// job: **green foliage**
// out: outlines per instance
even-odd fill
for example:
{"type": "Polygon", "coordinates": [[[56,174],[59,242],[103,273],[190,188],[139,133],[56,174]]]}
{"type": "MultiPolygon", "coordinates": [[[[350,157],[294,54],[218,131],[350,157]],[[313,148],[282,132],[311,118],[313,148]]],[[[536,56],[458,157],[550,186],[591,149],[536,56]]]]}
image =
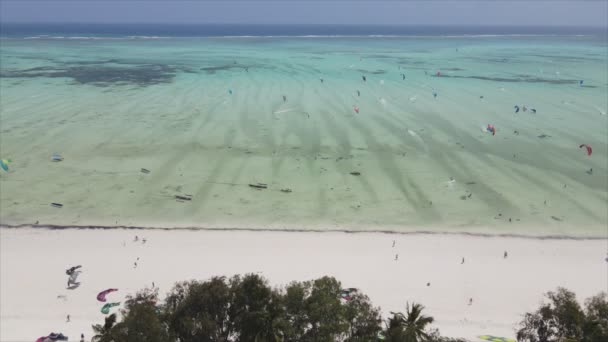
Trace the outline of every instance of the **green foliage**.
{"type": "Polygon", "coordinates": [[[524,342],[596,342],[608,340],[608,305],[605,292],[587,300],[585,312],[577,302],[574,293],[564,288],[558,288],[556,292],[549,292],[545,295],[550,301],[541,305],[539,309],[532,313],[526,313],[517,332],[517,340],[524,342]]]}
{"type": "Polygon", "coordinates": [[[178,283],[167,296],[163,312],[163,318],[169,328],[169,333],[173,338],[182,342],[216,342],[230,341],[229,337],[234,334],[234,324],[230,321],[229,312],[232,299],[232,294],[229,286],[224,277],[215,277],[205,282],[199,282],[195,281],[178,283]]]}
{"type": "Polygon", "coordinates": [[[431,324],[434,320],[432,317],[423,315],[422,312],[424,308],[421,304],[414,303],[410,306],[407,302],[406,309],[406,314],[400,313],[391,313],[393,316],[389,318],[387,324],[386,341],[393,342],[415,342],[430,341],[431,337],[427,331],[427,326],[431,324]]]}
{"type": "Polygon", "coordinates": [[[353,342],[374,341],[382,330],[381,327],[381,320],[380,309],[373,307],[367,295],[356,293],[350,297],[352,298],[343,306],[344,319],[348,326],[347,334],[344,341],[353,342]]]}
{"type": "Polygon", "coordinates": [[[281,296],[269,287],[266,280],[259,276],[254,274],[250,274],[241,279],[238,275],[230,280],[231,287],[232,301],[229,311],[229,315],[241,342],[277,342],[282,341],[283,336],[283,332],[285,325],[283,321],[283,308],[281,304],[281,296]]]}
{"type": "Polygon", "coordinates": [[[587,299],[585,303],[585,317],[586,315],[585,323],[583,327],[584,337],[584,342],[603,342],[608,341],[608,299],[606,293],[603,292],[595,296],[587,299]]]}
{"type": "Polygon", "coordinates": [[[347,329],[347,325],[342,316],[343,309],[339,297],[341,289],[341,285],[334,277],[324,277],[314,281],[308,297],[304,299],[304,307],[310,328],[303,335],[302,341],[334,342],[340,335],[345,333],[347,329]]]}
{"type": "Polygon", "coordinates": [[[103,325],[98,324],[93,326],[93,330],[95,334],[92,339],[92,342],[113,342],[114,340],[112,336],[112,329],[115,324],[117,319],[116,314],[112,314],[106,317],[105,316],[105,321],[103,325]]]}
{"type": "MultiPolygon", "coordinates": [[[[104,324],[93,325],[94,334],[92,342],[379,342],[463,342],[464,340],[442,337],[437,330],[430,327],[434,319],[423,314],[424,306],[418,303],[406,304],[406,313],[392,313],[385,323],[386,328],[382,330],[380,309],[373,306],[367,296],[353,289],[350,293],[348,300],[341,299],[342,285],[332,277],[324,277],[313,281],[293,282],[284,288],[271,288],[265,278],[255,274],[229,278],[215,277],[203,282],[193,281],[177,283],[160,304],[157,292],[147,289],[127,298],[120,313],[122,317],[120,322],[115,314],[106,316],[104,324]]],[[[546,293],[547,301],[534,312],[525,314],[516,335],[520,342],[608,342],[608,300],[605,292],[587,299],[583,310],[576,300],[574,293],[559,287],[556,292],[546,293]]]]}

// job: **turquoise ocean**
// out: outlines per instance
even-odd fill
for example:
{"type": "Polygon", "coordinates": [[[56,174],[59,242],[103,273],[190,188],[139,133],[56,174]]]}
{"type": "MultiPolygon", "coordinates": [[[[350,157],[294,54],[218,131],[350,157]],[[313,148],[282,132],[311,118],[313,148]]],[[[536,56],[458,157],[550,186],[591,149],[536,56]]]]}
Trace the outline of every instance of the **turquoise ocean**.
{"type": "Polygon", "coordinates": [[[94,227],[103,226],[227,228],[460,232],[515,235],[605,237],[608,209],[608,46],[605,33],[587,29],[450,29],[299,27],[178,27],[76,27],[4,26],[0,40],[0,158],[8,161],[8,171],[0,170],[0,222],[4,227],[21,225],[94,227]],[[489,123],[495,128],[495,136],[486,129],[489,123]],[[587,153],[582,143],[592,147],[592,155],[587,153]],[[64,160],[52,161],[54,152],[64,160]],[[264,184],[262,190],[249,185],[264,184]]]}

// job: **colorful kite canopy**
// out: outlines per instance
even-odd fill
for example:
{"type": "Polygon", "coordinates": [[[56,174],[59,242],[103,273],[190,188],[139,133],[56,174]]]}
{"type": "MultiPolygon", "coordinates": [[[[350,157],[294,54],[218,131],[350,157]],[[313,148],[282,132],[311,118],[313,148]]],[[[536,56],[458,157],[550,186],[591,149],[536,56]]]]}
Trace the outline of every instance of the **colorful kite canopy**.
{"type": "Polygon", "coordinates": [[[348,301],[352,298],[353,293],[357,292],[357,289],[355,288],[349,288],[341,290],[340,297],[342,299],[344,299],[348,301]]]}
{"type": "Polygon", "coordinates": [[[590,145],[584,144],[582,144],[578,147],[581,148],[585,147],[587,152],[587,154],[589,157],[592,153],[592,147],[590,145]]]}
{"type": "Polygon", "coordinates": [[[109,314],[110,309],[115,306],[119,306],[120,304],[120,302],[116,302],[112,303],[107,303],[104,305],[103,306],[101,310],[101,313],[106,314],[106,315],[109,314]]]}
{"type": "Polygon", "coordinates": [[[8,172],[8,164],[12,161],[9,159],[1,159],[0,162],[0,167],[6,171],[8,172]]]}
{"type": "Polygon", "coordinates": [[[499,337],[488,335],[482,335],[477,337],[481,338],[480,339],[493,342],[516,342],[516,340],[508,338],[503,337],[499,337]]]}
{"type": "Polygon", "coordinates": [[[106,295],[107,295],[112,292],[118,291],[118,289],[116,289],[110,288],[112,289],[108,289],[101,292],[97,295],[97,300],[101,302],[106,302],[106,295]]]}

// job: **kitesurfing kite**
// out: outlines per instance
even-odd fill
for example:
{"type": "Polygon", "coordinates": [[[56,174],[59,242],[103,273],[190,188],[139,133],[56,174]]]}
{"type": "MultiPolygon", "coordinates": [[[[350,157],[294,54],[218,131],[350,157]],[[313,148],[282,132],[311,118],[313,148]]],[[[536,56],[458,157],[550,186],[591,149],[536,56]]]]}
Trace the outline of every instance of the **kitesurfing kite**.
{"type": "Polygon", "coordinates": [[[117,291],[118,291],[118,289],[110,288],[112,289],[108,289],[101,292],[97,295],[97,300],[101,302],[106,302],[106,295],[107,295],[112,292],[117,291]]]}
{"type": "Polygon", "coordinates": [[[106,314],[106,315],[109,314],[110,309],[115,306],[119,306],[120,304],[120,302],[116,302],[114,303],[108,303],[103,306],[101,310],[101,313],[106,314]]]}
{"type": "Polygon", "coordinates": [[[477,337],[481,338],[480,339],[489,341],[494,342],[517,342],[513,339],[488,335],[482,335],[477,337]]]}
{"type": "Polygon", "coordinates": [[[589,157],[592,153],[592,147],[590,145],[586,144],[582,144],[578,147],[581,148],[585,147],[587,152],[587,154],[589,157]]]}
{"type": "Polygon", "coordinates": [[[0,162],[0,167],[6,171],[8,172],[8,164],[12,161],[9,159],[1,159],[0,162]]]}
{"type": "Polygon", "coordinates": [[[43,336],[38,338],[36,341],[37,342],[66,341],[68,341],[68,337],[64,335],[61,333],[51,333],[47,336],[43,336]]]}
{"type": "Polygon", "coordinates": [[[357,292],[357,289],[355,288],[349,288],[341,290],[340,297],[342,299],[344,299],[348,301],[352,298],[352,294],[357,292]]]}
{"type": "Polygon", "coordinates": [[[488,124],[486,129],[487,131],[492,133],[494,135],[496,134],[496,130],[494,126],[490,124],[488,124]]]}
{"type": "Polygon", "coordinates": [[[76,270],[82,267],[81,265],[77,265],[79,266],[75,266],[70,268],[66,270],[66,274],[68,275],[72,275],[76,270]]]}

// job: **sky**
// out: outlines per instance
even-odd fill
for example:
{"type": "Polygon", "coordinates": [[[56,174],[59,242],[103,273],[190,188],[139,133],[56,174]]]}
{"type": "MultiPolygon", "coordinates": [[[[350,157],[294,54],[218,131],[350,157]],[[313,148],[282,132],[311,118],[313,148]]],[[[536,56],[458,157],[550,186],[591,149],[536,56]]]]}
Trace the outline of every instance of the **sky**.
{"type": "Polygon", "coordinates": [[[608,0],[509,0],[394,0],[390,1],[380,0],[227,0],[219,1],[203,0],[0,0],[0,22],[57,23],[148,23],[187,24],[226,23],[258,24],[355,24],[376,25],[380,24],[427,25],[452,25],[589,26],[608,27],[608,0]]]}

